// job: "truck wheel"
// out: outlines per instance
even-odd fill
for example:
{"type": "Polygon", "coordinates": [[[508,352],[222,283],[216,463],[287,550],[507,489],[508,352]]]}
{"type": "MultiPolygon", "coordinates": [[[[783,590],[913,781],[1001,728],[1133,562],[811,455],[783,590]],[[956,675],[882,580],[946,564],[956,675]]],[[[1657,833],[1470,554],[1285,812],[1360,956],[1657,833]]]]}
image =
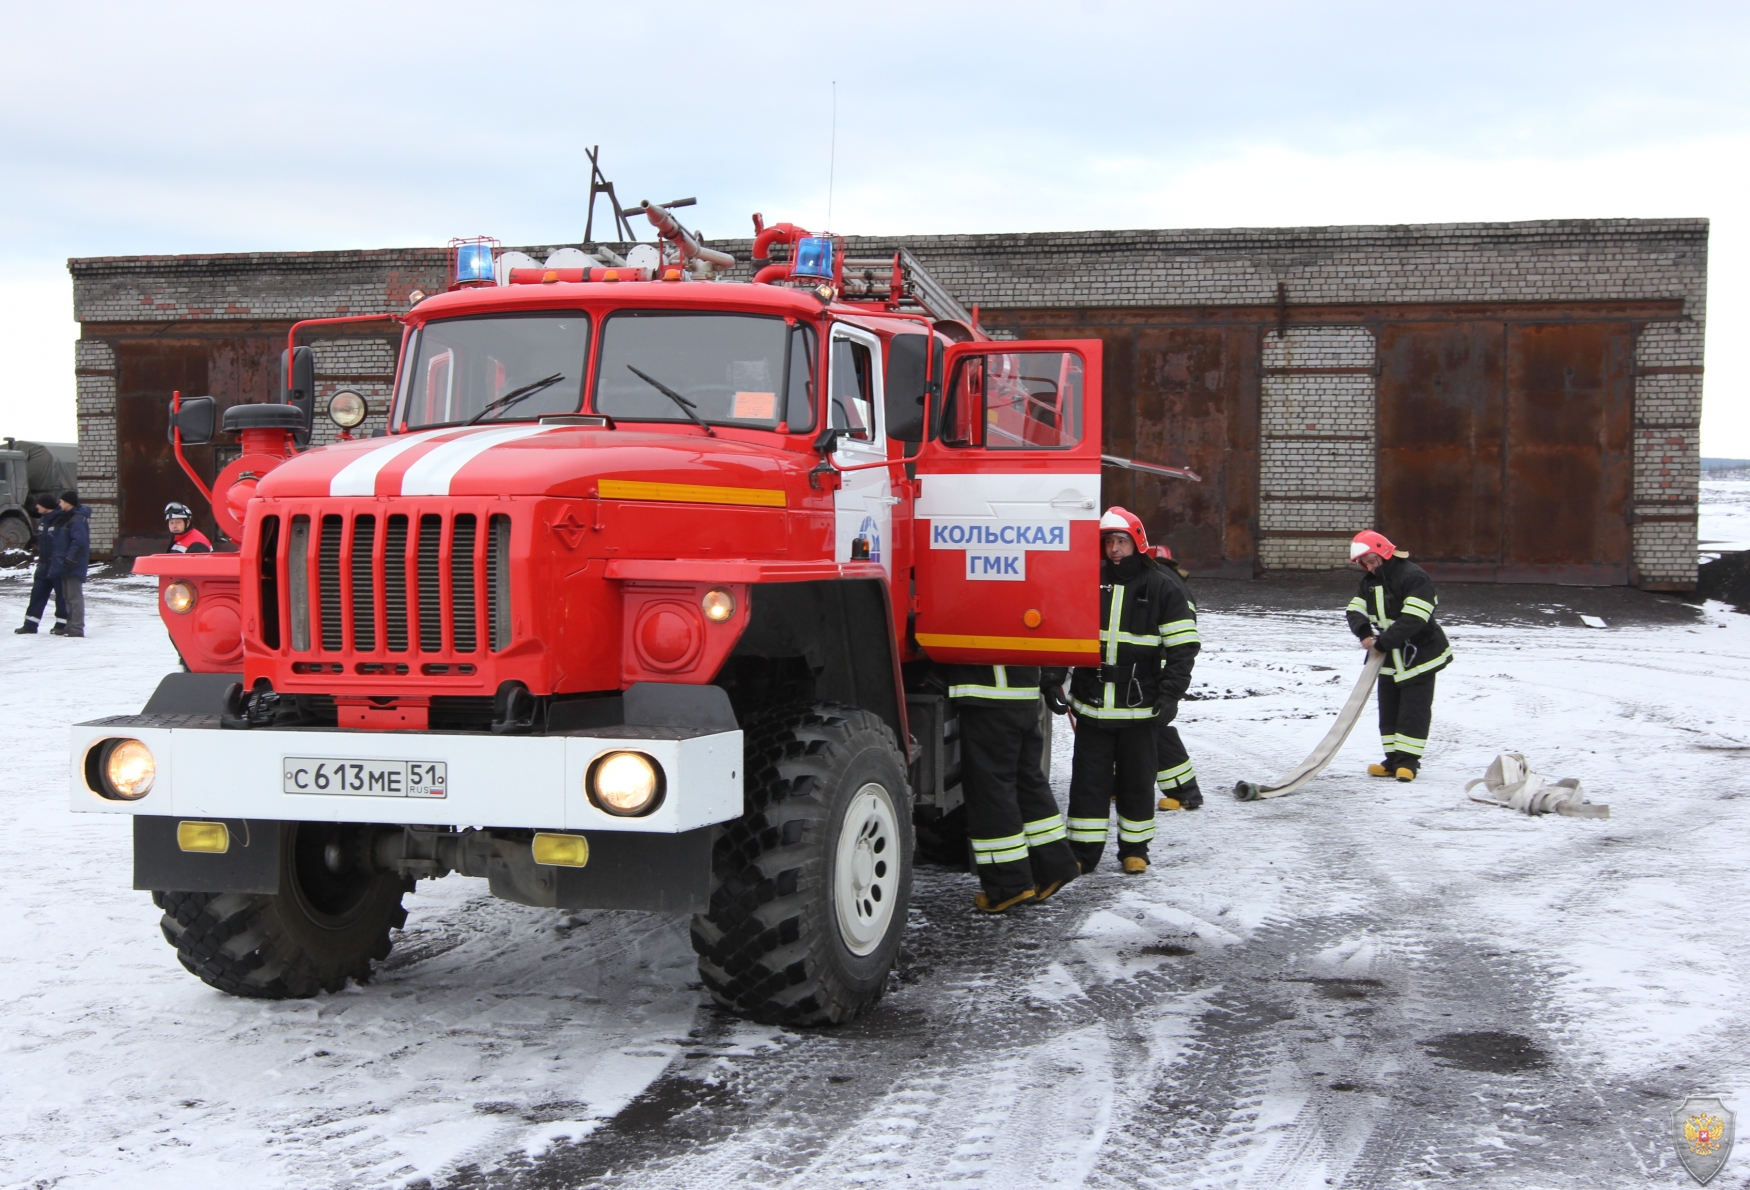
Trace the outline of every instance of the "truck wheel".
{"type": "Polygon", "coordinates": [[[352,858],[362,853],[363,828],[345,824],[283,823],[279,895],[169,891],[153,892],[154,901],[164,912],[160,926],[185,969],[215,988],[234,995],[266,999],[306,998],[343,989],[349,977],[363,984],[370,977],[371,961],[385,959],[391,950],[390,930],[406,923],[400,897],[410,884],[394,874],[369,871],[352,858]]]}
{"type": "Polygon", "coordinates": [[[692,938],[703,982],[721,1007],[754,1019],[797,1026],[848,1022],[880,997],[903,936],[912,883],[912,834],[910,801],[903,760],[891,731],[876,715],[856,708],[823,704],[788,708],[751,719],[746,726],[745,813],[722,829],[714,846],[711,912],[694,918],[692,938]]]}
{"type": "Polygon", "coordinates": [[[30,545],[32,534],[30,526],[22,517],[10,516],[0,517],[0,550],[24,550],[30,545]]]}

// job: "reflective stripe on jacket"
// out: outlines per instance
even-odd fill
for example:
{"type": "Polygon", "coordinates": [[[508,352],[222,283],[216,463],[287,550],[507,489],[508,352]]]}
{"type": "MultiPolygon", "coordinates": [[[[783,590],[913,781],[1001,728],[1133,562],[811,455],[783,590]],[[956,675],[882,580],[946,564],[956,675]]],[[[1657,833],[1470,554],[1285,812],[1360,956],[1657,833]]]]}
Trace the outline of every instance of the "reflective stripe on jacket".
{"type": "Polygon", "coordinates": [[[1034,666],[995,666],[947,665],[942,667],[942,676],[948,683],[948,697],[956,701],[976,704],[1011,705],[1037,700],[1040,696],[1041,670],[1034,666]]]}
{"type": "Polygon", "coordinates": [[[1100,643],[1102,666],[1075,668],[1070,685],[1070,702],[1078,714],[1100,721],[1120,722],[1153,719],[1163,703],[1180,700],[1189,685],[1195,656],[1201,648],[1193,603],[1177,572],[1138,561],[1135,566],[1102,566],[1100,643]]]}
{"type": "Polygon", "coordinates": [[[1358,639],[1375,636],[1375,648],[1389,656],[1381,674],[1391,674],[1398,683],[1435,672],[1451,662],[1453,654],[1443,630],[1434,619],[1438,599],[1432,580],[1422,568],[1400,556],[1386,560],[1375,572],[1363,575],[1359,590],[1346,609],[1348,623],[1358,639]]]}

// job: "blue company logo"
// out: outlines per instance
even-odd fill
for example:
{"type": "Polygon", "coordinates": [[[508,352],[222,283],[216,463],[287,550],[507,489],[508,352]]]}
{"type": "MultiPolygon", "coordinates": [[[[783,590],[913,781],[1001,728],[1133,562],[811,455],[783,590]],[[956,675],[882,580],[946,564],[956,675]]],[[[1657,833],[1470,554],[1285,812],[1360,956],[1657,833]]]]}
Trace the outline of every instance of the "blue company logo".
{"type": "Polygon", "coordinates": [[[931,548],[963,548],[996,547],[1054,549],[1068,549],[1068,525],[1063,523],[987,523],[945,522],[938,520],[932,522],[931,548]]]}
{"type": "Polygon", "coordinates": [[[877,562],[882,560],[881,541],[878,526],[873,516],[865,516],[856,536],[866,539],[869,543],[869,560],[877,562]]]}

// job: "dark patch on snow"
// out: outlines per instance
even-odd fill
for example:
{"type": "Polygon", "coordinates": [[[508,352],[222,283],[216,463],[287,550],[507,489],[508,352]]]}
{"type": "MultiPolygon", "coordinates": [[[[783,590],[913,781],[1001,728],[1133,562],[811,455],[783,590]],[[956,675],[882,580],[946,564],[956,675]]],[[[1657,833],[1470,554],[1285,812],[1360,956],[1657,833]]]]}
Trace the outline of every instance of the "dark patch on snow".
{"type": "Polygon", "coordinates": [[[1142,947],[1140,953],[1146,955],[1173,957],[1183,957],[1192,955],[1196,952],[1190,947],[1180,944],[1163,942],[1142,947]]]}
{"type": "Polygon", "coordinates": [[[1429,1055],[1448,1065],[1484,1073],[1510,1073],[1541,1068],[1549,1064],[1548,1055],[1527,1037],[1514,1033],[1491,1031],[1446,1033],[1422,1043],[1429,1055]]]}

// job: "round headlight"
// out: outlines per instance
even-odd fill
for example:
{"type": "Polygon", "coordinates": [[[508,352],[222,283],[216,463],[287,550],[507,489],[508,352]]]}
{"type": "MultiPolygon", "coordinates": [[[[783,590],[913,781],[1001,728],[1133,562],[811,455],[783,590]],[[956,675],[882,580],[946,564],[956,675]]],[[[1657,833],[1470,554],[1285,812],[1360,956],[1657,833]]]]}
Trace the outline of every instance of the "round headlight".
{"type": "Polygon", "coordinates": [[[332,396],[328,405],[328,415],[334,423],[344,429],[350,430],[363,422],[368,414],[368,406],[364,398],[357,392],[350,390],[341,390],[332,396]]]}
{"type": "Polygon", "coordinates": [[[154,782],[156,771],[155,757],[143,742],[133,739],[108,740],[102,745],[98,768],[105,796],[121,800],[137,800],[150,792],[154,782]]]}
{"type": "Polygon", "coordinates": [[[735,611],[735,599],[729,591],[719,588],[708,591],[702,598],[701,605],[705,617],[712,622],[721,623],[732,617],[735,611]]]}
{"type": "Polygon", "coordinates": [[[167,584],[163,592],[163,600],[166,607],[174,613],[185,614],[195,606],[197,595],[193,585],[185,581],[179,580],[167,584]]]}
{"type": "Polygon", "coordinates": [[[615,752],[602,757],[592,764],[586,779],[590,798],[600,809],[617,816],[638,816],[651,812],[660,804],[663,791],[662,770],[649,756],[634,752],[615,752]]]}

